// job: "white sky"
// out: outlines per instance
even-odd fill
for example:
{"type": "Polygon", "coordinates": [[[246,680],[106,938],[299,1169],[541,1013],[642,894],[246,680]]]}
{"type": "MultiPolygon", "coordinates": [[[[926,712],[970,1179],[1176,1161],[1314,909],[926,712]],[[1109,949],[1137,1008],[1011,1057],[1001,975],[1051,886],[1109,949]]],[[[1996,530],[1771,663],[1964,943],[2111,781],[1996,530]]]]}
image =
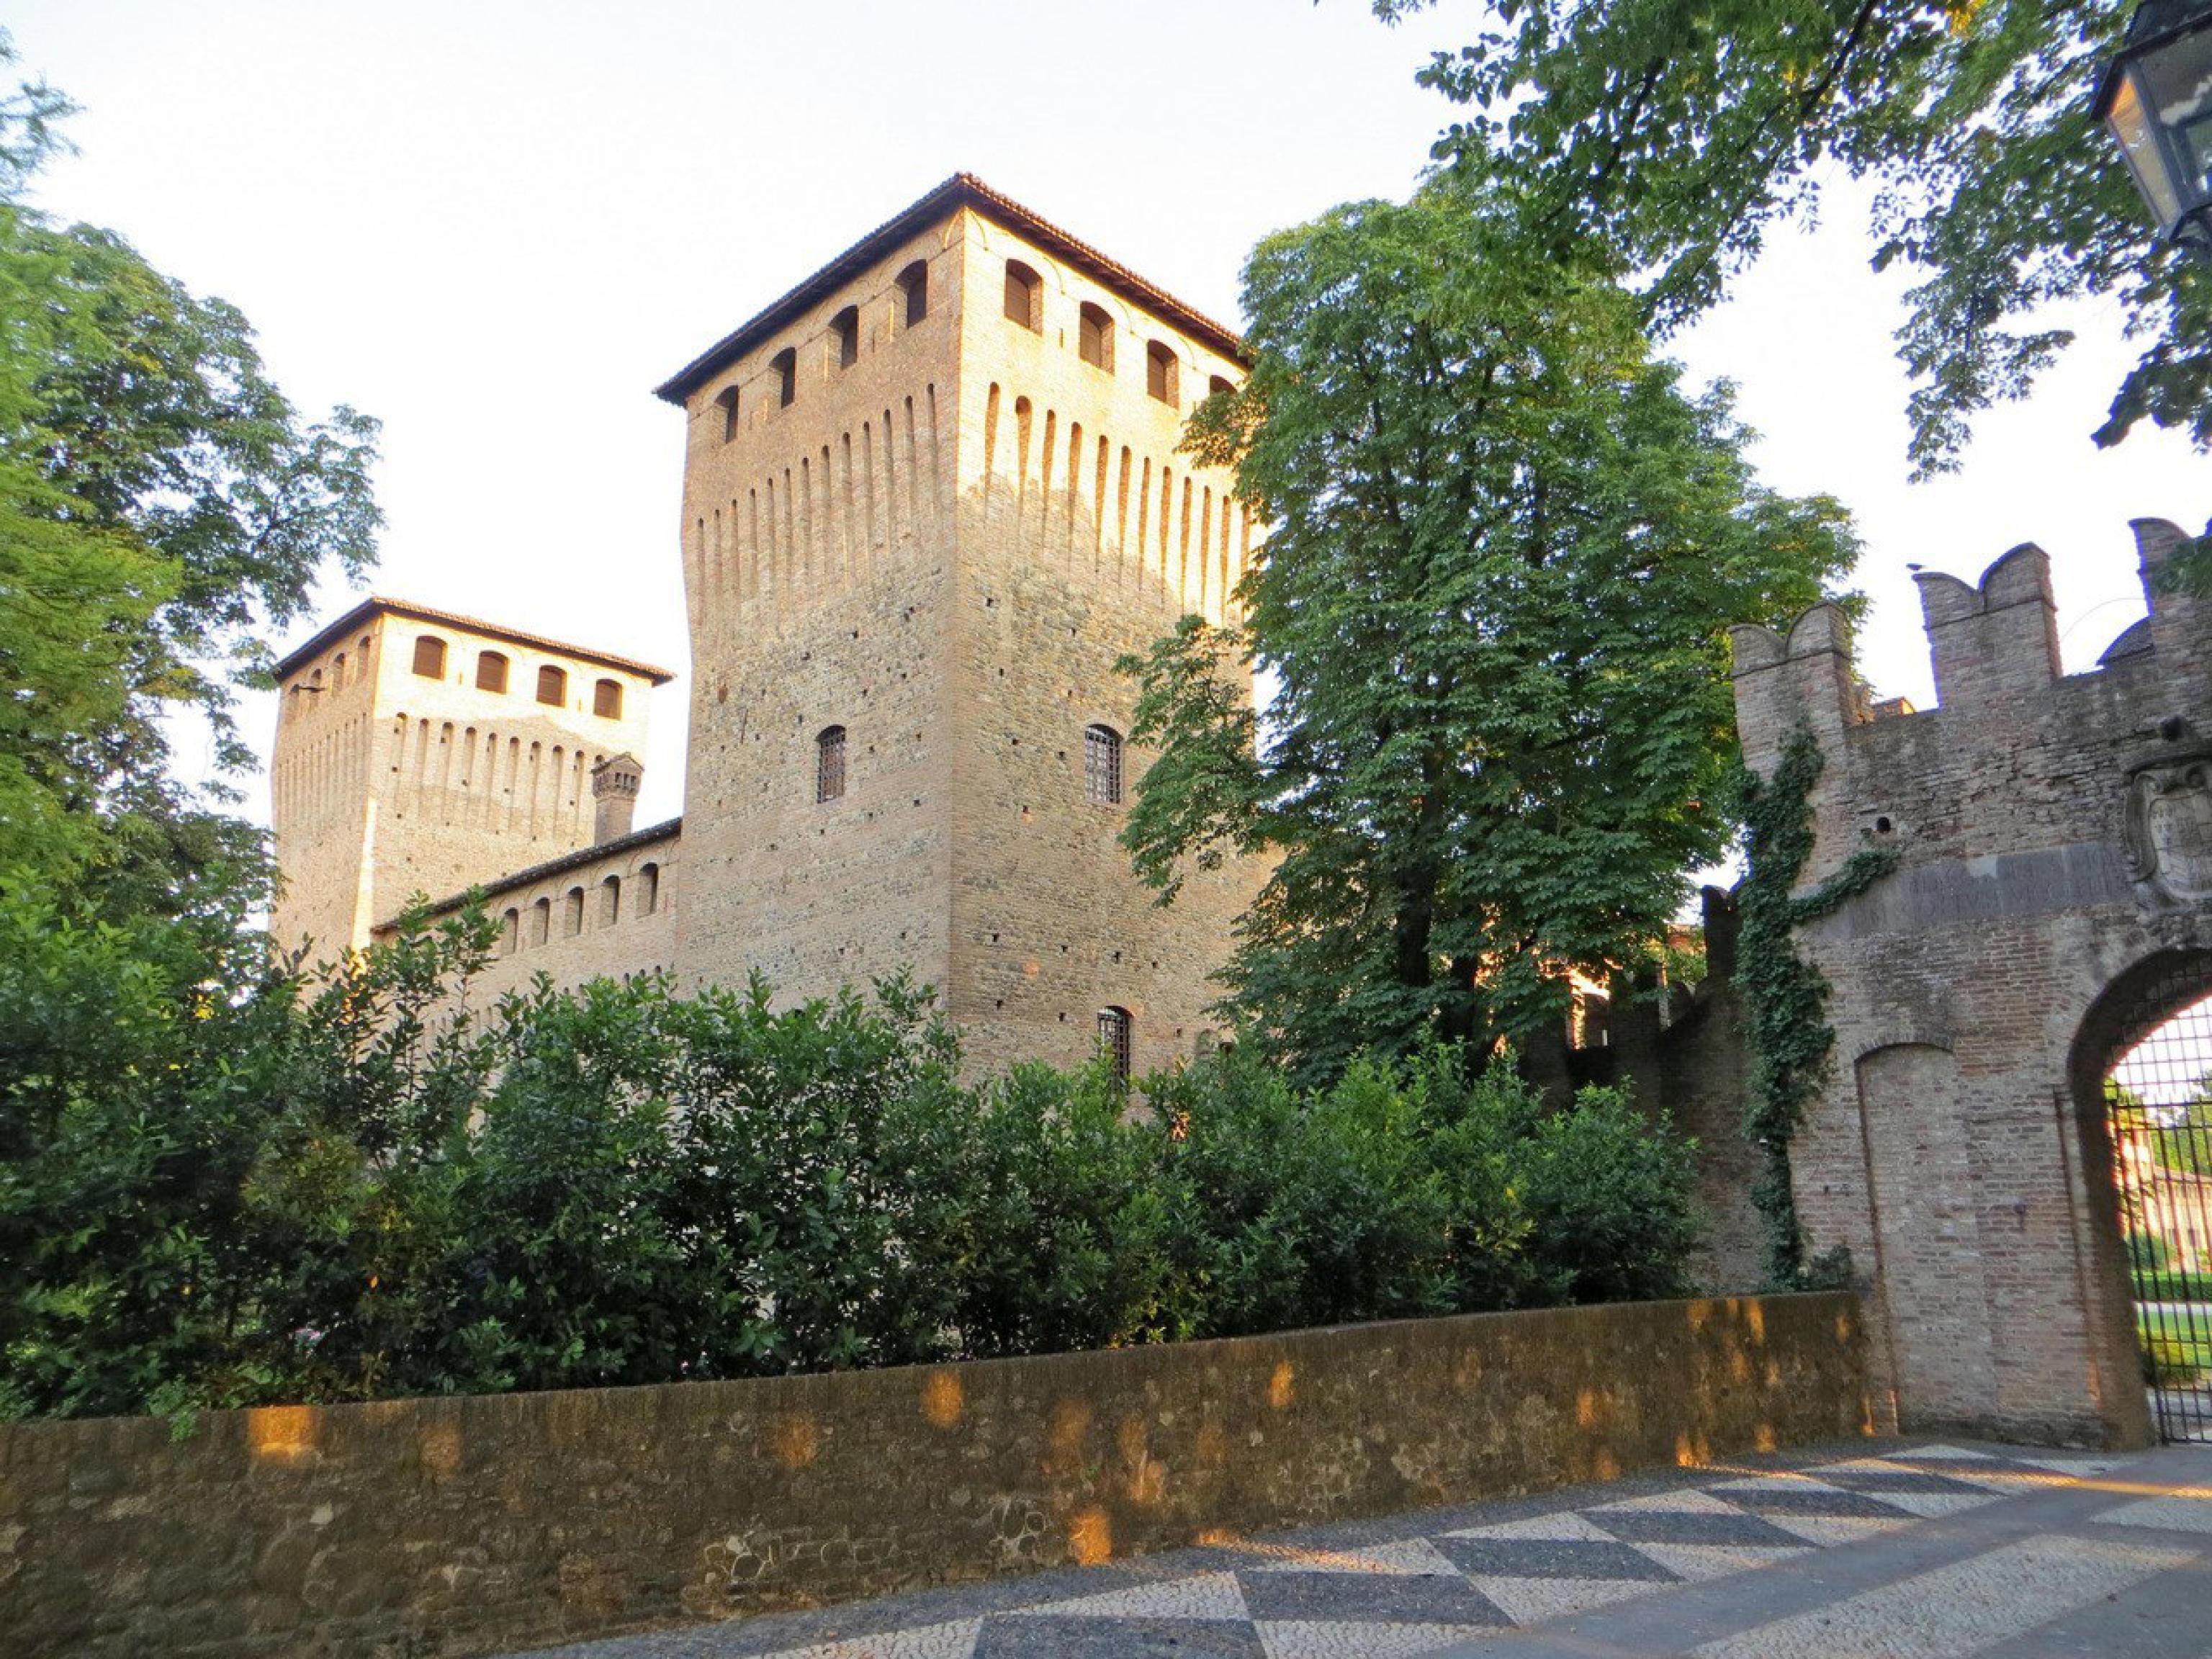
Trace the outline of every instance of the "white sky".
{"type": "MultiPolygon", "coordinates": [[[[15,0],[7,16],[26,72],[44,74],[86,107],[70,129],[82,153],[49,173],[40,198],[52,211],[120,229],[161,269],[245,310],[278,382],[307,410],[346,400],[384,420],[382,591],[685,667],[678,540],[681,418],[648,388],[806,273],[953,171],[974,172],[1208,313],[1235,321],[1237,267],[1256,238],[1348,198],[1406,192],[1450,108],[1411,80],[1430,49],[1473,38],[1480,9],[1455,3],[1393,31],[1356,0],[1122,0],[1110,6],[1019,0],[890,3],[636,0],[622,7],[492,0],[318,1],[15,0]]],[[[1879,691],[1929,699],[1910,560],[1972,578],[2012,544],[2033,538],[2053,555],[2068,666],[2083,668],[2142,608],[2126,520],[2155,514],[2199,529],[2212,507],[2205,460],[2175,437],[2144,432],[2108,455],[2088,444],[2124,360],[2109,315],[2031,404],[1986,420],[1963,473],[1924,487],[1905,483],[1903,378],[1889,352],[1901,282],[1868,271],[1863,218],[1838,198],[1820,233],[1782,234],[1731,304],[1675,346],[1698,376],[1734,379],[1767,478],[1781,489],[1835,493],[1856,513],[1868,554],[1856,579],[1875,605],[1861,658],[1879,691]]],[[[681,809],[683,685],[658,694],[641,822],[681,809]]],[[[246,730],[265,746],[274,708],[252,707],[246,730]]]]}

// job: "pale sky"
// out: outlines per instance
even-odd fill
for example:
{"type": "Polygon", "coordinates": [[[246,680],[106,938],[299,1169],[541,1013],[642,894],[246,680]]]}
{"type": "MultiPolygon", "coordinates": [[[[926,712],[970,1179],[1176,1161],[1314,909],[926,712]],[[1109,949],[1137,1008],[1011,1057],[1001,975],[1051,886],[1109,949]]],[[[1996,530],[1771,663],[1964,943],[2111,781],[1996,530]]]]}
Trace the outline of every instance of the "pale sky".
{"type": "MultiPolygon", "coordinates": [[[[70,130],[82,153],[52,169],[39,194],[51,211],[119,229],[161,269],[245,310],[277,381],[307,410],[346,400],[383,420],[381,591],[687,669],[678,539],[681,418],[648,388],[861,234],[955,170],[971,171],[1211,314],[1235,322],[1238,265],[1256,238],[1349,198],[1405,193],[1450,108],[1411,78],[1431,49],[1473,38],[1482,10],[1455,3],[1391,30],[1354,0],[1125,0],[1109,5],[1012,0],[891,3],[638,0],[618,8],[536,0],[385,0],[373,7],[312,0],[15,0],[7,17],[22,60],[86,106],[70,130]]],[[[2088,443],[2124,360],[2110,315],[2085,318],[2085,343],[2030,403],[1984,420],[1964,471],[1927,486],[1906,483],[1903,377],[1889,351],[1901,281],[1869,273],[1863,216],[1838,192],[1820,233],[1781,234],[1729,306],[1674,346],[1698,378],[1732,378],[1772,485],[1838,495],[1856,514],[1867,555],[1856,580],[1875,601],[1861,661],[1880,693],[1929,700],[1910,561],[1972,579],[2011,545],[2034,539],[2053,555],[2067,665],[2081,669],[2142,610],[2126,520],[2155,514],[2200,529],[2212,507],[2206,461],[2175,436],[2144,432],[2109,454],[2088,443]]],[[[641,823],[679,811],[685,687],[658,693],[641,823]]],[[[272,704],[245,710],[247,733],[265,749],[275,720],[272,704]]]]}

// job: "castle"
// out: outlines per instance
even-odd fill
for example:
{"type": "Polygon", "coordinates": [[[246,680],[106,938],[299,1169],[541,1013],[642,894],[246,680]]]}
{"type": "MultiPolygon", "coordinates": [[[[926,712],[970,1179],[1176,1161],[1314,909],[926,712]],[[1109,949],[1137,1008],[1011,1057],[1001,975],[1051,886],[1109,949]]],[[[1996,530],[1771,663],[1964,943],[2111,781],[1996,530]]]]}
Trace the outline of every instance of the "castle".
{"type": "Polygon", "coordinates": [[[1087,1060],[1100,1046],[1135,1073],[1171,1063],[1206,1042],[1210,980],[1262,877],[1249,860],[1193,872],[1173,908],[1157,907],[1115,840],[1146,757],[1127,743],[1136,688],[1112,668],[1194,613],[1227,621],[1258,532],[1225,474],[1176,453],[1193,405],[1243,373],[1237,336],[965,173],[937,187],[690,362],[657,390],[686,416],[681,541],[692,665],[684,814],[633,829],[647,704],[666,669],[393,599],[369,599],[283,658],[272,780],[276,854],[285,880],[272,931],[325,955],[367,944],[417,893],[448,911],[480,887],[501,932],[486,990],[662,969],[685,984],[739,983],[757,969],[788,1003],[905,969],[937,988],[974,1065],[1087,1060]]]}

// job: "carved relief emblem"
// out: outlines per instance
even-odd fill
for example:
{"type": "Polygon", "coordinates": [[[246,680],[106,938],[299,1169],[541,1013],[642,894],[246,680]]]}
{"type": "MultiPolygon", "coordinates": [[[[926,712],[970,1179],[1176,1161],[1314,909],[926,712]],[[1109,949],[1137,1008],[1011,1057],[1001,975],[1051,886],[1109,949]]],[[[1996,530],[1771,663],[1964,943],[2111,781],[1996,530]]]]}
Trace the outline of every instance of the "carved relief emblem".
{"type": "Polygon", "coordinates": [[[2212,757],[2200,751],[2144,763],[2131,769],[2124,831],[2126,856],[2139,891],[2154,902],[2192,903],[2212,898],[2212,757]]]}

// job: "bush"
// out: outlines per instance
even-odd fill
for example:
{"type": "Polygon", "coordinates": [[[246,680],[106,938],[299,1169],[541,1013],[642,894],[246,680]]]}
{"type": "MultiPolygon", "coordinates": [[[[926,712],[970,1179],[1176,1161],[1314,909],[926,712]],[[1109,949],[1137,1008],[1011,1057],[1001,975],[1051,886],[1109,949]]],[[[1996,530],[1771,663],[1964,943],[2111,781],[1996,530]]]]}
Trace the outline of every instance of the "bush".
{"type": "Polygon", "coordinates": [[[2196,1382],[2203,1369],[2197,1348],[2166,1336],[2144,1334],[2141,1338],[2145,1382],[2154,1387],[2179,1387],[2196,1382]]]}
{"type": "Polygon", "coordinates": [[[1601,1090],[1554,1114],[1502,1062],[1475,1073],[1450,1049],[1354,1064],[1333,1087],[1303,1094],[1260,1060],[1231,1054],[1147,1082],[1148,1111],[1104,1070],[1023,1066],[974,1087],[960,1081],[957,1043],[926,996],[906,983],[778,1010],[765,983],[680,995],[662,978],[530,990],[481,1010],[465,994],[491,941],[481,915],[412,931],[309,981],[291,966],[153,932],[81,925],[20,882],[0,898],[0,1415],[84,1415],[411,1394],[607,1385],[1048,1352],[1390,1317],[1675,1292],[1691,1240],[1690,1146],[1601,1090]]]}

